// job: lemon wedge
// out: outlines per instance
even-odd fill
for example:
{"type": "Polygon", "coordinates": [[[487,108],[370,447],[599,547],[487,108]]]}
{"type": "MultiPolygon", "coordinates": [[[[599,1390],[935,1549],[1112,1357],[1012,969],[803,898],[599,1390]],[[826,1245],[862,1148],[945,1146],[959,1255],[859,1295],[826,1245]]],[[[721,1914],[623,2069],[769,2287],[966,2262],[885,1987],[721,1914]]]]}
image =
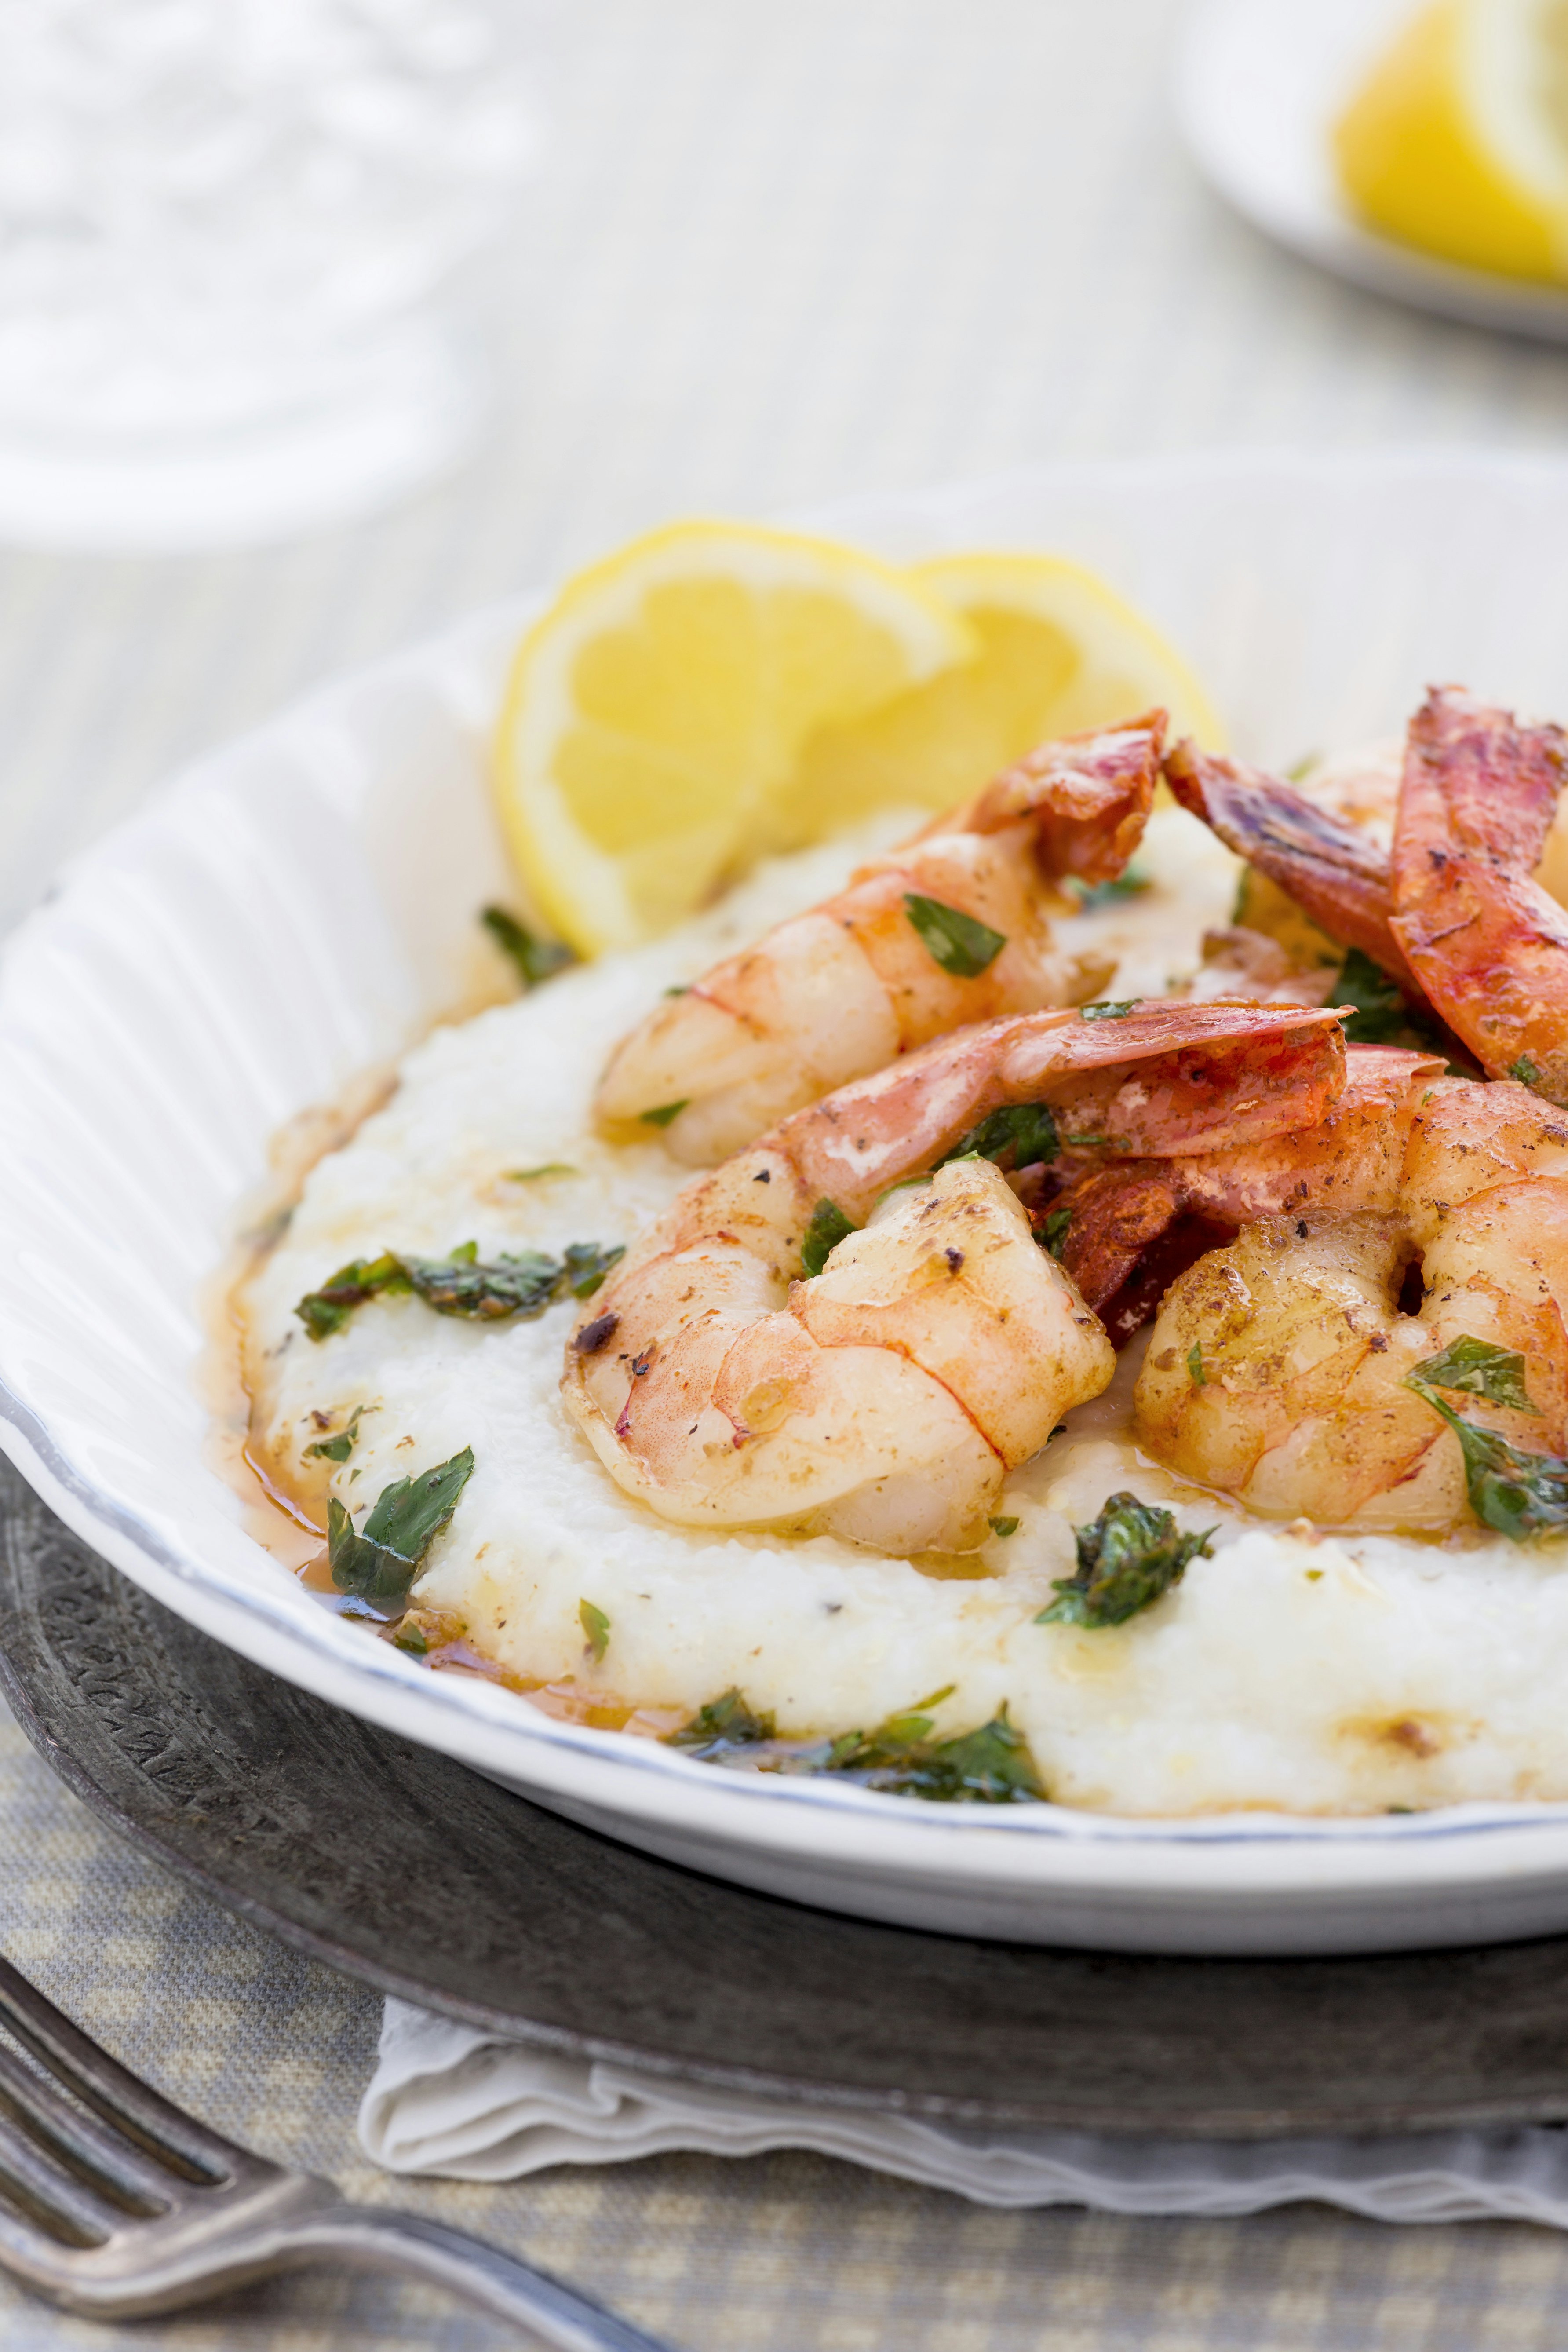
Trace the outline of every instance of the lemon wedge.
{"type": "Polygon", "coordinates": [[[1568,0],[1440,0],[1416,16],[1379,61],[1337,125],[1333,142],[1342,185],[1365,224],[1387,236],[1453,262],[1514,278],[1549,281],[1568,277],[1568,0]]]}
{"type": "Polygon", "coordinates": [[[1224,741],[1218,721],[1191,668],[1148,620],[1088,570],[1064,558],[1028,553],[984,552],[941,557],[912,567],[911,579],[943,599],[979,642],[978,659],[923,683],[862,720],[821,730],[806,747],[792,787],[792,805],[808,838],[898,801],[939,809],[957,804],[994,774],[1045,739],[1130,718],[1157,704],[1169,709],[1175,733],[1191,733],[1213,750],[1224,741]]]}
{"type": "Polygon", "coordinates": [[[831,541],[739,524],[693,521],[653,532],[577,576],[528,634],[516,657],[498,732],[495,772],[499,815],[523,878],[542,916],[583,954],[639,943],[685,919],[756,856],[807,839],[789,793],[802,747],[817,730],[857,719],[915,686],[973,657],[973,636],[940,593],[898,569],[831,541]]]}

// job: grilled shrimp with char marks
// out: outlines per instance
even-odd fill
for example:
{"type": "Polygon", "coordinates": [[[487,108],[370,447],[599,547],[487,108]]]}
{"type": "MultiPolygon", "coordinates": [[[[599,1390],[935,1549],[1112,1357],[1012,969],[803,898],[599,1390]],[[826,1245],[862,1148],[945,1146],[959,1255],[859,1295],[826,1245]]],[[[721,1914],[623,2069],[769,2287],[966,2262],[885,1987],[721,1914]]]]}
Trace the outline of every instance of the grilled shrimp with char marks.
{"type": "Polygon", "coordinates": [[[1092,885],[1118,876],[1141,837],[1158,777],[1166,719],[1158,710],[1120,728],[1047,744],[994,780],[970,802],[925,825],[907,845],[861,867],[836,898],[773,929],[756,947],[722,963],[650,1014],[616,1049],[597,1090],[596,1115],[612,1132],[656,1115],[668,1150],[686,1165],[713,1165],[795,1109],[949,1031],[978,1020],[1082,1001],[1108,973],[1054,948],[1048,914],[1051,884],[1071,876],[1092,885]],[[951,945],[917,923],[912,898],[983,928],[951,945]]]}
{"type": "Polygon", "coordinates": [[[685,1191],[610,1276],[569,1343],[562,1391],[568,1409],[617,1483],[666,1518],[691,1525],[830,1532],[892,1552],[969,1549],[981,1540],[1006,1473],[1033,1455],[1068,1409],[1104,1390],[1115,1360],[1070,1276],[1037,1244],[1016,1192],[982,1151],[1009,1107],[1029,1106],[1037,1138],[1076,1137],[1076,1148],[1148,1155],[1239,1146],[1319,1120],[1343,1086],[1343,1046],[1333,1015],[1291,1007],[1164,1003],[1114,1009],[1107,1018],[1061,1011],[1005,1018],[959,1032],[798,1113],[685,1191]]]}

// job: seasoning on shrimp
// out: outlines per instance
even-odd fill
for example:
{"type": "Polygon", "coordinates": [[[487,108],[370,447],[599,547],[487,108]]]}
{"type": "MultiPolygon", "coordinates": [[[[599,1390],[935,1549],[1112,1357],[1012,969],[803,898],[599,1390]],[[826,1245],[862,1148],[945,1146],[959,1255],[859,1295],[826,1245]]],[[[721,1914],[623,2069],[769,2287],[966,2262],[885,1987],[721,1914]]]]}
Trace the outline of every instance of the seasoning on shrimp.
{"type": "MultiPolygon", "coordinates": [[[[1163,1464],[1271,1517],[1443,1534],[1482,1522],[1514,1536],[1563,1525],[1568,1421],[1568,1128],[1550,1107],[1517,1084],[1441,1079],[1362,1129],[1364,1206],[1347,1213],[1313,1203],[1290,1215],[1264,1215],[1175,1283],[1160,1309],[1134,1396],[1137,1442],[1163,1464]],[[1390,1198],[1386,1141],[1400,1134],[1405,1139],[1390,1198]],[[1468,1440],[1442,1391],[1465,1397],[1468,1440]],[[1205,1383],[1191,1382],[1187,1358],[1199,1349],[1205,1383]],[[1418,1275],[1419,1306],[1406,1289],[1418,1275]]],[[[1353,1171],[1340,1197],[1355,1198],[1353,1171]]]]}
{"type": "Polygon", "coordinates": [[[1047,744],[896,850],[861,867],[834,898],[773,929],[753,948],[719,964],[678,996],[663,1002],[617,1047],[597,1091],[596,1114],[612,1133],[654,1123],[674,1156],[690,1166],[717,1162],[795,1109],[958,1026],[1000,1015],[1073,1003],[1092,995],[1109,974],[1103,961],[1068,956],[1054,946],[1048,910],[1064,879],[1096,885],[1117,877],[1142,836],[1159,772],[1166,714],[1157,710],[1120,728],[1047,744]]]}
{"type": "Polygon", "coordinates": [[[1006,1475],[1035,1454],[1071,1408],[1103,1391],[1115,1367],[1112,1347],[1068,1272],[1037,1243],[1018,1194],[988,1159],[943,1155],[1009,1103],[1043,1105],[1065,1130],[1092,1127],[1108,1148],[1143,1155],[1239,1147],[1320,1121],[1343,1085],[1343,1048],[1333,1013],[1291,1007],[1164,1002],[1137,1005],[1114,1023],[1091,1023],[1073,1012],[1025,1014],[966,1029],[800,1111],[685,1192],[611,1275],[594,1307],[619,1318],[613,1348],[567,1348],[562,1396],[616,1483],[668,1519],[695,1525],[831,1532],[891,1552],[972,1549],[986,1541],[1006,1475]],[[845,1232],[809,1261],[808,1235],[825,1238],[824,1203],[845,1232]]]}

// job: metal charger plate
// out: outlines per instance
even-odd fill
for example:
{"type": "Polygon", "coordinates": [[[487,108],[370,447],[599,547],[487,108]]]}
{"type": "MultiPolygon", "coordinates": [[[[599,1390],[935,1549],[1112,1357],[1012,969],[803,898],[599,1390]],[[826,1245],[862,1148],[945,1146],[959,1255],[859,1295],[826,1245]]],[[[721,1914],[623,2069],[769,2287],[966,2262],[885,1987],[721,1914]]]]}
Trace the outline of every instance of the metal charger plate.
{"type": "Polygon", "coordinates": [[[541,1810],[444,1758],[384,1732],[267,1674],[169,1612],[73,1537],[6,1464],[0,1462],[0,1685],[35,1748],[99,1817],[214,1898],[298,1948],[376,1987],[520,2041],[779,2096],[978,2122],[1228,2137],[1568,2120],[1568,1938],[1381,1958],[1236,1961],[1100,1955],[926,1935],[803,1908],[655,1860],[541,1810]]]}

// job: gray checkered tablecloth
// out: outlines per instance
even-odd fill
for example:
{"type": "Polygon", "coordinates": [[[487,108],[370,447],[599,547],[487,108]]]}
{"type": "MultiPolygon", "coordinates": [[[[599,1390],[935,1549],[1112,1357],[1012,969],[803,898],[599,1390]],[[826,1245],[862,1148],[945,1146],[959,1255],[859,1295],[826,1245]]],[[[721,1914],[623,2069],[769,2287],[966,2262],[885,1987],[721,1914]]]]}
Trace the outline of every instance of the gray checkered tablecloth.
{"type": "MultiPolygon", "coordinates": [[[[493,433],[460,476],[378,522],[260,552],[151,562],[0,553],[0,918],[21,913],[61,862],[177,763],[323,678],[676,511],[765,512],[1054,458],[1250,444],[1562,446],[1568,356],[1406,314],[1329,281],[1269,247],[1207,195],[1174,145],[1165,94],[1176,7],[1149,0],[578,0],[549,29],[551,149],[520,205],[505,266],[503,400],[493,433]]],[[[1545,2231],[1494,2224],[1395,2231],[1309,2209],[1222,2224],[988,2211],[814,2158],[666,2158],[493,2189],[383,2181],[357,2155],[351,2120],[374,2049],[378,2003],[186,1893],[97,1826],[0,1724],[0,1947],[117,2053],[226,2132],[335,2176],[352,2194],[415,2203],[537,2255],[695,2352],[1522,2352],[1568,2342],[1568,2244],[1545,2231]]],[[[423,2291],[321,2274],[249,2293],[187,2319],[108,2332],[57,2318],[0,2285],[0,2342],[11,2352],[118,2346],[188,2352],[335,2352],[515,2341],[423,2291]]]]}

